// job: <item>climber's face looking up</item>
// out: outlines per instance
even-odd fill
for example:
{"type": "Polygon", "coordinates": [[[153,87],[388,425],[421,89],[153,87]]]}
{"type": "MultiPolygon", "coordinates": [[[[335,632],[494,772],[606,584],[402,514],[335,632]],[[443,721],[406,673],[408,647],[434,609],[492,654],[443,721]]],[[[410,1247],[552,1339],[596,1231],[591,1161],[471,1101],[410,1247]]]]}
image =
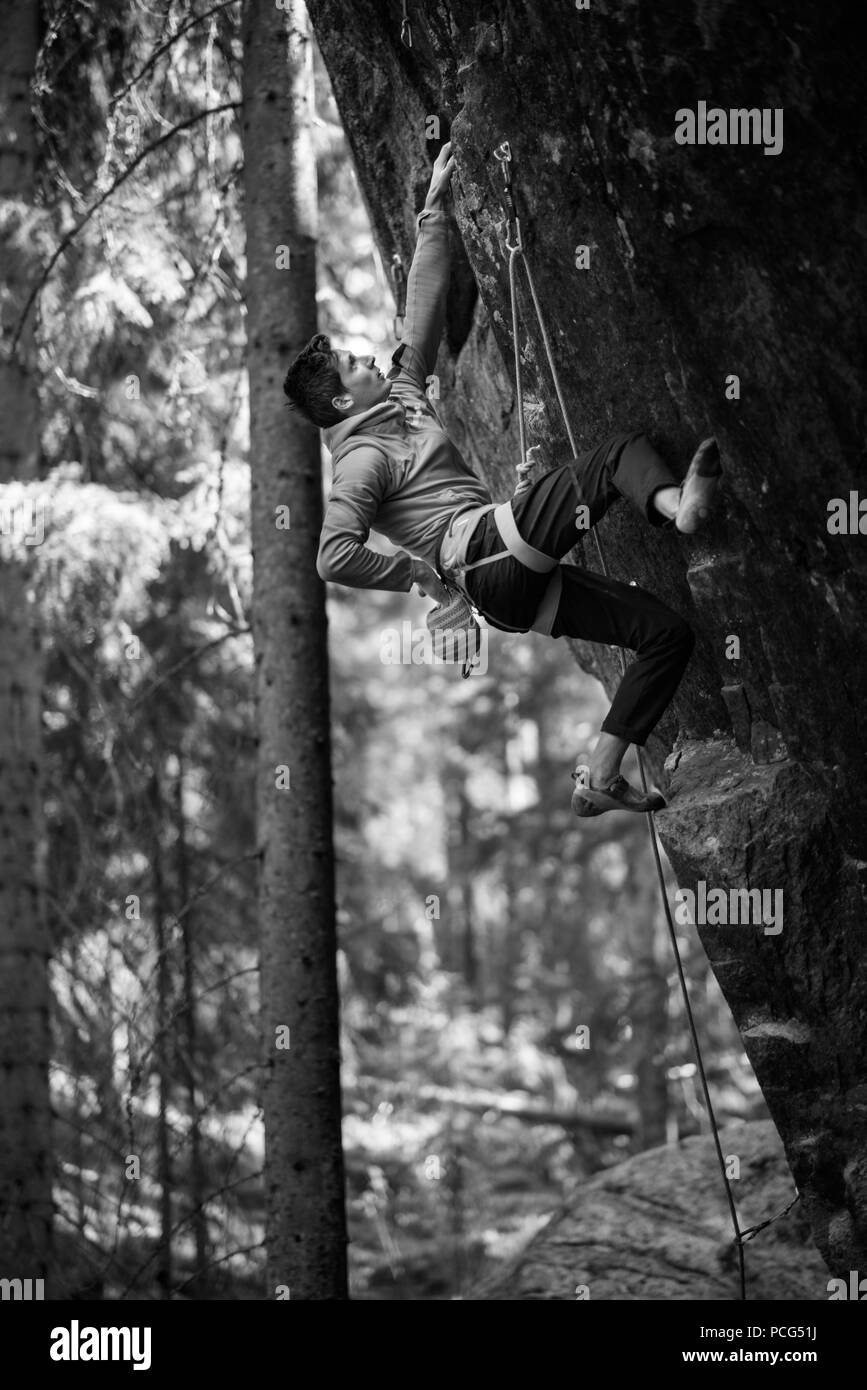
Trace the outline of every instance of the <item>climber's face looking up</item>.
{"type": "Polygon", "coordinates": [[[392,384],[378,368],[372,355],[359,357],[347,351],[336,351],[335,356],[345,394],[331,398],[334,408],[347,417],[360,413],[388,398],[392,384]]]}

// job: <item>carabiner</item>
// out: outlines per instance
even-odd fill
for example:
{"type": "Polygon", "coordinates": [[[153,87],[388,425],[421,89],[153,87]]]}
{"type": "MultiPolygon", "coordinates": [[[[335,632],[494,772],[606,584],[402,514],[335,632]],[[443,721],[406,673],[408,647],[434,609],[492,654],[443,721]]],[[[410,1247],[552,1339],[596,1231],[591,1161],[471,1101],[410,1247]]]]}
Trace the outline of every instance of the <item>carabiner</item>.
{"type": "MultiPolygon", "coordinates": [[[[505,247],[510,252],[523,251],[521,228],[514,197],[512,182],[512,156],[510,142],[504,139],[494,150],[494,156],[501,163],[504,180],[504,206],[506,233],[505,238],[505,247]],[[514,224],[514,242],[512,238],[512,228],[514,224]]],[[[497,227],[503,227],[502,221],[497,227]]]]}
{"type": "Polygon", "coordinates": [[[401,41],[405,47],[411,49],[413,43],[411,26],[407,11],[407,5],[406,0],[403,0],[403,12],[400,36],[401,41]]]}

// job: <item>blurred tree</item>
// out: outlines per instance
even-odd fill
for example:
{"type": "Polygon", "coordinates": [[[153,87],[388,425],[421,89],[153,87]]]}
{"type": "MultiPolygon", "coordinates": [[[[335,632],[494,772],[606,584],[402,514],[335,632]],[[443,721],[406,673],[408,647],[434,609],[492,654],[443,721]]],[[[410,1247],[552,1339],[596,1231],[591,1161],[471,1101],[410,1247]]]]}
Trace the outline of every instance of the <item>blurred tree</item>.
{"type": "Polygon", "coordinates": [[[30,315],[11,357],[8,346],[38,272],[35,198],[36,142],[30,89],[36,62],[39,10],[37,0],[2,0],[0,7],[0,114],[0,245],[5,280],[0,307],[4,346],[0,359],[0,775],[0,1171],[0,1269],[11,1278],[46,1277],[51,1240],[52,1180],[49,1080],[50,1041],[48,967],[49,948],[41,884],[43,758],[41,728],[43,668],[31,585],[24,560],[45,525],[35,493],[21,488],[13,498],[9,482],[36,480],[40,454],[34,330],[30,315]]]}
{"type": "Polygon", "coordinates": [[[347,1296],[340,1096],[327,638],[324,588],[314,567],[323,512],[319,435],[287,411],[280,389],[280,364],[316,332],[317,179],[311,134],[312,48],[306,11],[300,0],[287,0],[283,11],[251,0],[244,9],[243,111],[247,264],[247,314],[254,577],[253,624],[257,677],[259,745],[257,772],[258,841],[261,854],[259,896],[262,1020],[265,1055],[266,1197],[269,1295],[288,1285],[292,1299],[342,1299],[347,1296]]]}
{"type": "Polygon", "coordinates": [[[173,1207],[172,1194],[173,1183],[168,1114],[172,1087],[172,1004],[171,937],[173,921],[169,913],[162,833],[167,816],[160,769],[155,767],[148,787],[151,822],[152,913],[154,925],[154,951],[156,962],[156,1005],[153,1056],[157,1087],[157,1154],[156,1177],[159,1190],[159,1233],[156,1251],[156,1280],[164,1300],[171,1297],[173,1271],[172,1254],[173,1207]]]}
{"type": "Polygon", "coordinates": [[[197,1072],[199,1064],[199,1037],[196,996],[196,931],[198,915],[191,891],[190,852],[188,844],[185,799],[185,755],[179,750],[177,754],[177,771],[174,787],[174,818],[176,873],[180,904],[179,921],[182,945],[182,979],[183,983],[182,1034],[178,1050],[187,1098],[190,1127],[190,1177],[188,1200],[196,1252],[195,1267],[199,1272],[207,1268],[209,1247],[205,1206],[206,1189],[202,1152],[201,1109],[197,1084],[197,1072]]]}

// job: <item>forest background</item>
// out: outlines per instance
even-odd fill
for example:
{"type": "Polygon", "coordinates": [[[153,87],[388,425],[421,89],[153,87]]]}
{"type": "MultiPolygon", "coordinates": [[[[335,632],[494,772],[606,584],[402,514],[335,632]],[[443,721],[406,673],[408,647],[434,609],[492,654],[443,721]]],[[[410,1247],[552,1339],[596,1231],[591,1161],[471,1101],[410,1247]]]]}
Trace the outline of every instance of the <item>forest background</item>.
{"type": "MultiPolygon", "coordinates": [[[[46,533],[24,556],[37,605],[44,670],[45,862],[51,964],[57,1297],[259,1299],[264,1269],[254,803],[256,722],[251,616],[249,435],[238,7],[48,4],[37,70],[38,204],[27,227],[44,265],[64,246],[41,287],[35,343],[41,424],[37,480],[3,485],[5,512],[35,501],[46,533]]],[[[601,687],[576,667],[567,648],[540,637],[491,634],[487,672],[462,681],[455,666],[384,662],[389,631],[422,627],[427,603],[416,596],[328,588],[344,1128],[353,1299],[460,1298],[487,1261],[506,1259],[592,1174],[634,1152],[699,1132],[704,1114],[642,819],[607,817],[579,825],[569,811],[570,772],[607,707],[601,687]]],[[[313,127],[319,187],[318,325],[342,347],[390,356],[394,302],[319,54],[313,127]]],[[[679,935],[719,1118],[767,1115],[737,1033],[692,930],[679,935]]]]}

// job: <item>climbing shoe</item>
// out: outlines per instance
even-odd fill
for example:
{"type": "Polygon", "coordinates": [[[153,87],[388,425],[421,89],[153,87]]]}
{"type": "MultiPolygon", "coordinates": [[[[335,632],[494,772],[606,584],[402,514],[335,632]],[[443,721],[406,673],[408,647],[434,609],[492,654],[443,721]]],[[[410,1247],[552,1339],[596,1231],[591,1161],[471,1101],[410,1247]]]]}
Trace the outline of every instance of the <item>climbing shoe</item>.
{"type": "Polygon", "coordinates": [[[578,817],[585,818],[601,814],[608,810],[623,810],[640,813],[662,809],[666,804],[665,798],[656,790],[645,794],[632,787],[622,775],[618,774],[604,787],[596,788],[589,786],[589,773],[586,766],[578,766],[571,775],[576,784],[572,796],[572,810],[578,817]]]}
{"type": "Polygon", "coordinates": [[[709,515],[713,505],[722,473],[718,443],[713,437],[700,443],[692,460],[681,488],[681,496],[675,520],[675,528],[683,534],[693,534],[699,530],[709,515]]]}

